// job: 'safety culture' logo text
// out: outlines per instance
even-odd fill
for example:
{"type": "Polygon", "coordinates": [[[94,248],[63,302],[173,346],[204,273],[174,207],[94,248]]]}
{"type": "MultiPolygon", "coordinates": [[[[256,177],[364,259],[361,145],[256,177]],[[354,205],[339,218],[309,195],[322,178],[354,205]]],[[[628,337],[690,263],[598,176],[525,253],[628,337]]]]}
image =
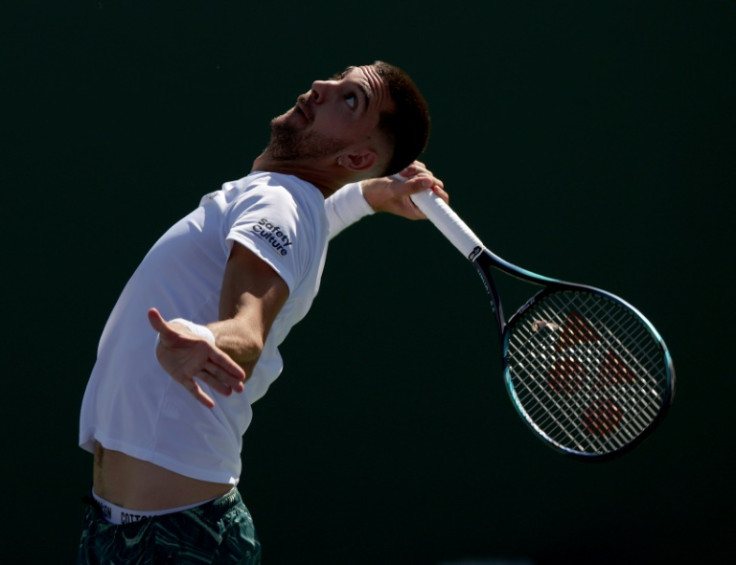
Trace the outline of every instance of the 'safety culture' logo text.
{"type": "Polygon", "coordinates": [[[285,233],[281,230],[280,226],[275,225],[265,218],[263,218],[253,227],[253,231],[273,246],[275,250],[283,256],[287,255],[288,251],[287,247],[291,246],[292,242],[285,233]]]}

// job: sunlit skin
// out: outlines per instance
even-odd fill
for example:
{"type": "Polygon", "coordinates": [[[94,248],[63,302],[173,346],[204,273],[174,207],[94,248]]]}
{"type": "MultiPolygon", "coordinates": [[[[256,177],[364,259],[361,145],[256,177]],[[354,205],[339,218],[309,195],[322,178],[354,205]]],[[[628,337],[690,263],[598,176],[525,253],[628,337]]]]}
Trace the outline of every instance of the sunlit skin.
{"type": "Polygon", "coordinates": [[[253,170],[266,170],[295,175],[314,184],[327,196],[349,182],[377,175],[388,159],[389,148],[386,140],[377,128],[381,112],[390,110],[393,104],[386,86],[373,66],[349,67],[345,72],[330,79],[314,81],[310,90],[298,97],[294,107],[271,121],[272,137],[267,149],[254,161],[253,170]]]}

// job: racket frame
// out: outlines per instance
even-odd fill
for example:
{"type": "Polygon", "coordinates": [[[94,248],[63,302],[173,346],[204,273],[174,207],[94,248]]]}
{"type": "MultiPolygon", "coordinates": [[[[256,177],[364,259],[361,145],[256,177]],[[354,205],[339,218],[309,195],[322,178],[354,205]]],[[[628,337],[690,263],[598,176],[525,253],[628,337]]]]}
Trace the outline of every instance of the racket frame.
{"type": "Polygon", "coordinates": [[[479,275],[489,296],[493,312],[497,323],[502,351],[502,367],[505,386],[514,407],[523,420],[537,436],[559,452],[587,460],[607,460],[627,452],[646,438],[662,421],[674,398],[675,373],[671,356],[661,336],[651,322],[637,309],[616,295],[598,288],[543,276],[510,263],[489,250],[478,237],[452,209],[431,190],[412,195],[412,200],[449,241],[472,263],[479,275]],[[655,341],[665,364],[666,384],[657,415],[638,435],[617,450],[600,453],[593,453],[571,449],[560,444],[543,431],[531,418],[524,409],[511,380],[511,370],[509,364],[509,345],[510,331],[516,320],[520,318],[535,304],[547,295],[565,290],[586,292],[602,296],[619,304],[638,318],[655,341]],[[494,268],[517,279],[542,287],[506,320],[502,302],[492,272],[494,268]]]}
{"type": "Polygon", "coordinates": [[[505,386],[515,409],[525,423],[550,446],[559,452],[590,460],[601,461],[622,455],[640,443],[661,423],[674,398],[674,384],[675,376],[672,358],[660,334],[649,320],[632,305],[614,294],[592,286],[568,282],[540,275],[519,267],[501,258],[485,247],[475,248],[468,258],[472,263],[482,280],[490,299],[491,306],[498,326],[500,343],[502,350],[502,369],[505,386]],[[515,321],[520,318],[541,299],[553,293],[565,291],[582,291],[603,296],[612,301],[617,303],[639,318],[656,342],[665,361],[668,382],[665,388],[661,407],[656,416],[638,436],[617,450],[604,453],[593,453],[571,449],[563,446],[542,430],[525,411],[512,381],[509,353],[509,340],[515,321]],[[493,268],[522,281],[544,287],[533,295],[506,320],[501,299],[492,272],[493,268]]]}

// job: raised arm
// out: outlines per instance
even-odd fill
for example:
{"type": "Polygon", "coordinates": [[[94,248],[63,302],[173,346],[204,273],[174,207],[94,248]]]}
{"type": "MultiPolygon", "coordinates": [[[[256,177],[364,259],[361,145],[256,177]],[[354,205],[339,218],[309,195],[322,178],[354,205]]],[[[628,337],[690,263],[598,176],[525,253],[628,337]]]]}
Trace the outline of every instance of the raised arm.
{"type": "Polygon", "coordinates": [[[169,375],[186,388],[202,404],[211,408],[216,402],[200,387],[197,378],[219,393],[226,395],[243,390],[243,384],[249,377],[260,355],[272,323],[288,297],[289,291],[287,285],[273,269],[244,246],[236,243],[233,247],[224,274],[219,307],[219,321],[201,327],[184,321],[165,321],[156,309],[149,310],[149,320],[153,328],[159,332],[159,343],[156,351],[159,362],[169,375]]]}
{"type": "Polygon", "coordinates": [[[444,200],[449,202],[449,197],[445,191],[443,183],[432,174],[423,163],[416,161],[402,172],[400,177],[386,177],[366,180],[345,186],[325,200],[325,204],[330,230],[330,238],[334,237],[347,227],[364,217],[375,212],[387,212],[413,220],[425,218],[423,214],[413,203],[410,198],[411,195],[430,188],[444,200]]]}

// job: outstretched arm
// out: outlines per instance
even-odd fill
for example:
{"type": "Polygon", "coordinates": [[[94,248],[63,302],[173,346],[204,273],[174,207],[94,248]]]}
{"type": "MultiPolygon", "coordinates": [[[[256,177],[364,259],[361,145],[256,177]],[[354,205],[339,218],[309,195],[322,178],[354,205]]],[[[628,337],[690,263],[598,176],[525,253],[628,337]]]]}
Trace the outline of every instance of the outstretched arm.
{"type": "Polygon", "coordinates": [[[196,328],[202,336],[192,332],[188,324],[164,320],[156,309],[149,310],[148,317],[152,327],[160,334],[156,352],[159,362],[169,375],[182,385],[201,403],[210,408],[216,403],[201,387],[196,378],[207,384],[218,393],[226,395],[243,390],[243,383],[249,378],[262,350],[272,323],[288,297],[288,286],[272,268],[241,244],[234,244],[224,275],[219,308],[220,321],[196,328]]]}

